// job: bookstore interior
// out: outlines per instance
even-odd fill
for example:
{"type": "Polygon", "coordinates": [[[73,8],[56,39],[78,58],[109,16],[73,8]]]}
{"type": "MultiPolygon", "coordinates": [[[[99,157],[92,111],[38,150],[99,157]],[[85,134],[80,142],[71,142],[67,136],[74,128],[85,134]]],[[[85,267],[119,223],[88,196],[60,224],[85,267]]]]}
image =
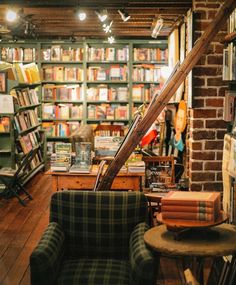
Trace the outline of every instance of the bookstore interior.
{"type": "MultiPolygon", "coordinates": [[[[186,284],[227,285],[236,284],[236,218],[236,0],[134,1],[92,1],[14,1],[0,2],[0,216],[6,217],[1,220],[0,243],[8,244],[0,250],[2,257],[11,246],[11,239],[6,243],[7,231],[14,225],[5,223],[14,211],[32,211],[40,194],[33,190],[38,185],[42,188],[50,187],[50,191],[46,200],[47,206],[40,216],[49,220],[37,236],[37,242],[30,252],[22,275],[24,282],[16,281],[10,284],[86,284],[90,285],[167,284],[164,280],[157,284],[163,256],[178,256],[183,263],[182,284],[174,280],[170,285],[186,284]]],[[[0,283],[10,278],[11,270],[7,265],[0,283]]],[[[35,226],[40,222],[34,216],[35,226]]],[[[21,233],[19,228],[13,239],[21,233]]]]}

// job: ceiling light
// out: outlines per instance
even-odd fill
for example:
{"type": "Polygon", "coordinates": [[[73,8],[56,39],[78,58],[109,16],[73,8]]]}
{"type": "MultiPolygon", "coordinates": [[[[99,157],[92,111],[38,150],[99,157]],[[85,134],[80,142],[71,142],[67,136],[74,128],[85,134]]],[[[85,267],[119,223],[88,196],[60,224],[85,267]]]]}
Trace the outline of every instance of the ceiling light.
{"type": "Polygon", "coordinates": [[[152,31],[151,37],[152,36],[153,38],[157,38],[157,35],[160,34],[160,30],[162,29],[163,25],[164,22],[162,18],[158,18],[160,19],[157,19],[157,21],[152,31]]]}
{"type": "Polygon", "coordinates": [[[118,12],[120,15],[123,21],[125,22],[129,20],[131,16],[123,9],[119,9],[118,12]]]}
{"type": "Polygon", "coordinates": [[[111,44],[112,44],[116,41],[115,40],[114,36],[109,36],[108,38],[108,42],[111,44]]]}
{"type": "Polygon", "coordinates": [[[82,10],[79,8],[77,12],[78,17],[80,21],[84,21],[86,18],[86,13],[82,10]]]}
{"type": "Polygon", "coordinates": [[[95,11],[95,12],[97,15],[100,21],[103,22],[108,18],[107,10],[103,9],[105,10],[95,11]]]}
{"type": "Polygon", "coordinates": [[[7,11],[6,15],[6,19],[8,22],[12,22],[16,21],[16,20],[18,16],[16,12],[16,11],[10,9],[10,10],[7,11]]]}
{"type": "Polygon", "coordinates": [[[109,33],[107,32],[111,33],[111,27],[113,23],[113,21],[111,21],[111,22],[106,24],[105,22],[103,25],[103,30],[106,32],[104,33],[109,33]]]}

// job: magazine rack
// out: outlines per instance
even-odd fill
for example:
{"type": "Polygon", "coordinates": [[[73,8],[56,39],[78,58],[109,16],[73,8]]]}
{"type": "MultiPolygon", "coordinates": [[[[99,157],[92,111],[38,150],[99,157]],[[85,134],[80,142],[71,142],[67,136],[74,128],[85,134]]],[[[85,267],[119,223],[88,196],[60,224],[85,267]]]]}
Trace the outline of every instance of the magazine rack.
{"type": "Polygon", "coordinates": [[[27,198],[31,200],[33,199],[31,195],[27,192],[23,186],[23,179],[25,175],[26,175],[28,171],[27,170],[36,154],[38,149],[37,148],[29,151],[25,156],[16,170],[14,169],[8,170],[0,169],[0,179],[5,186],[6,187],[3,194],[6,198],[9,198],[15,196],[24,207],[25,205],[25,201],[23,201],[27,198]],[[26,195],[26,197],[22,199],[19,194],[20,190],[21,191],[26,195]]]}

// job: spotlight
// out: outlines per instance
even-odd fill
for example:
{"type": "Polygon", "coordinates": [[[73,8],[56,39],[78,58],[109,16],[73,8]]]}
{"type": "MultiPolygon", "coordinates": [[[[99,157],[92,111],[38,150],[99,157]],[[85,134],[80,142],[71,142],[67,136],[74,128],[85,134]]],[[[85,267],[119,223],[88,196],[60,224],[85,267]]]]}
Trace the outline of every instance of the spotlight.
{"type": "Polygon", "coordinates": [[[113,37],[112,35],[108,37],[108,42],[111,44],[113,44],[115,41],[114,35],[113,37]]]}
{"type": "Polygon", "coordinates": [[[108,18],[107,10],[104,9],[104,10],[97,11],[97,9],[95,12],[97,15],[100,21],[103,22],[108,18]]]}
{"type": "Polygon", "coordinates": [[[152,31],[151,37],[156,38],[157,38],[157,35],[160,34],[161,28],[162,30],[163,24],[164,22],[162,18],[159,18],[156,23],[152,31]]]}
{"type": "Polygon", "coordinates": [[[111,22],[106,24],[105,22],[103,25],[103,30],[106,32],[104,33],[109,33],[107,32],[111,33],[111,27],[113,23],[113,21],[111,21],[111,22]]]}
{"type": "Polygon", "coordinates": [[[13,10],[12,11],[11,9],[7,11],[6,15],[6,19],[8,22],[12,22],[16,21],[17,17],[18,17],[17,13],[13,10]]]}
{"type": "Polygon", "coordinates": [[[86,18],[86,14],[80,7],[77,12],[78,17],[80,21],[84,21],[86,18]]]}
{"type": "Polygon", "coordinates": [[[120,15],[123,21],[125,22],[129,20],[131,16],[123,9],[119,9],[118,12],[120,15]]]}

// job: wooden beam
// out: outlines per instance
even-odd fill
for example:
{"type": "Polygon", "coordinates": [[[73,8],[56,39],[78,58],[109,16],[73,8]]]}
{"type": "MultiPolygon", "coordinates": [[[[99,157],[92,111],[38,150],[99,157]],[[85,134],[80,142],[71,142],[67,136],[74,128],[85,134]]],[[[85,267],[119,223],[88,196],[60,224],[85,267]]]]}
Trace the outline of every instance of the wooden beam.
{"type": "Polygon", "coordinates": [[[163,91],[154,103],[150,107],[148,111],[143,118],[134,131],[130,135],[129,139],[117,156],[116,156],[107,169],[103,177],[99,186],[98,185],[98,190],[107,190],[111,189],[112,181],[131,154],[137,145],[148,130],[174,94],[183,81],[184,81],[188,74],[206,51],[208,46],[220,29],[236,6],[236,0],[226,0],[219,10],[213,21],[209,25],[204,33],[199,39],[192,49],[188,54],[183,62],[177,71],[173,76],[171,81],[167,84],[163,91]]]}

